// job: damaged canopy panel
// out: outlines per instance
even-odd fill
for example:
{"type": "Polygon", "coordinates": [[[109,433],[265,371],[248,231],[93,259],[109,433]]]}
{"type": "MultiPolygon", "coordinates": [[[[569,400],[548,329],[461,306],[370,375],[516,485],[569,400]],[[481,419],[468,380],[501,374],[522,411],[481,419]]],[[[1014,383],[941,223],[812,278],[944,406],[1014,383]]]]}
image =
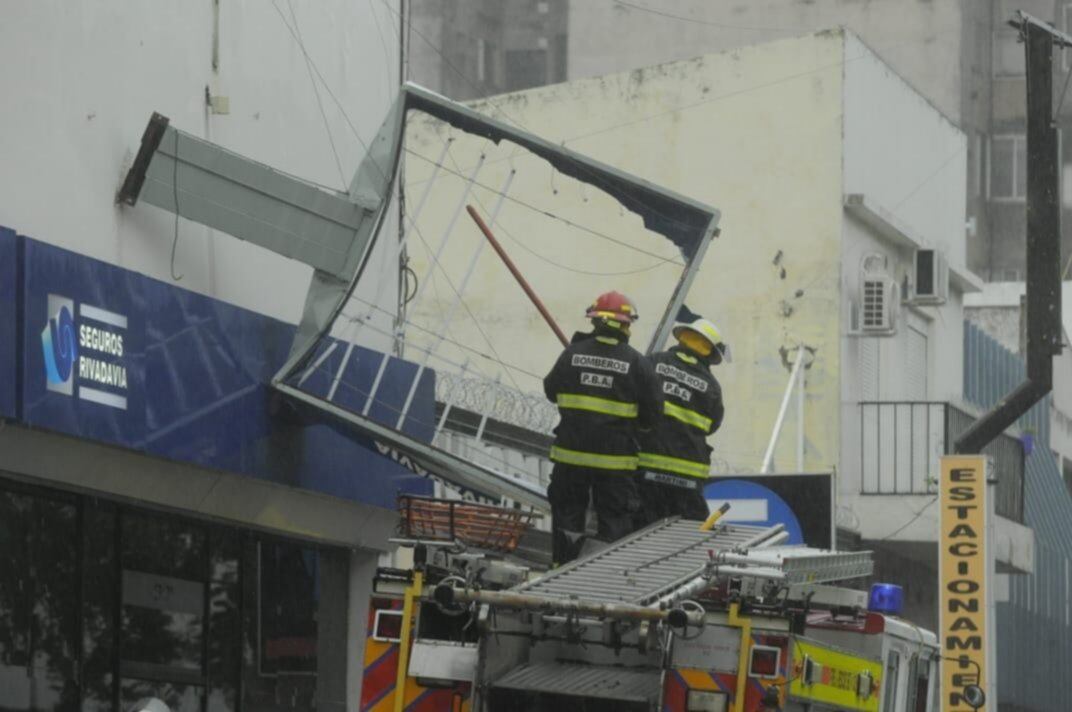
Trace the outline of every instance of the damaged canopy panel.
{"type": "MultiPolygon", "coordinates": [[[[362,300],[354,295],[366,271],[370,282],[383,282],[368,263],[389,213],[400,170],[407,115],[416,111],[467,135],[497,144],[507,143],[550,164],[553,170],[605,194],[636,216],[647,230],[668,240],[684,260],[681,273],[652,332],[649,351],[664,344],[711,238],[717,233],[718,210],[637,178],[507,123],[493,119],[422,88],[406,84],[358,168],[347,192],[329,190],[243,157],[169,125],[167,118],[154,113],[144,134],[140,150],[117,196],[120,203],[132,206],[141,200],[313,267],[313,276],[299,328],[286,363],[272,382],[291,401],[337,427],[342,422],[361,439],[399,450],[422,471],[461,488],[545,510],[543,488],[520,481],[509,458],[481,462],[436,447],[402,431],[431,352],[448,337],[444,331],[421,335],[426,341],[403,341],[406,299],[389,311],[380,298],[362,300]],[[367,371],[350,367],[351,353],[360,328],[369,328],[373,311],[385,312],[397,326],[388,336],[421,353],[421,343],[429,343],[407,395],[391,407],[398,417],[373,419],[371,404],[381,398],[380,387],[389,358],[386,354],[367,371]],[[334,369],[328,389],[315,391],[304,386],[312,370],[334,369]],[[335,395],[340,386],[363,393],[364,407],[342,407],[335,395]],[[359,383],[339,383],[359,371],[359,383]]],[[[394,266],[405,262],[409,228],[425,243],[413,215],[399,238],[392,229],[387,242],[395,251],[394,266]]],[[[458,383],[467,384],[473,375],[468,358],[453,368],[458,383]]],[[[429,269],[437,268],[455,217],[442,238],[429,269]]],[[[452,403],[441,396],[443,414],[433,431],[443,428],[452,403]]],[[[460,304],[475,318],[450,277],[445,277],[460,304]]],[[[449,140],[434,168],[438,172],[449,153],[449,140]]],[[[476,183],[479,164],[469,175],[469,189],[476,183]]],[[[509,188],[508,182],[498,193],[500,205],[509,188]]],[[[477,431],[478,440],[488,416],[484,413],[477,431]]],[[[451,370],[427,365],[435,373],[451,370]]],[[[496,352],[490,341],[484,351],[496,352]]],[[[415,200],[419,213],[424,198],[415,200]]],[[[417,285],[411,299],[425,287],[417,285]]]]}

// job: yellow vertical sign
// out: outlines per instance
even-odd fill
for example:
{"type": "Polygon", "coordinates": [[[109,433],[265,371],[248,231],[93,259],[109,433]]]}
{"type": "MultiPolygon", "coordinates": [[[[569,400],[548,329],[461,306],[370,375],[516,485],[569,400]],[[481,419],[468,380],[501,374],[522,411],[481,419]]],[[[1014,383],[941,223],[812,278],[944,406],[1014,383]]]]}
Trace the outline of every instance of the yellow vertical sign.
{"type": "Polygon", "coordinates": [[[971,708],[963,698],[963,690],[966,685],[974,684],[986,689],[987,617],[987,577],[989,565],[986,546],[988,521],[986,457],[980,456],[945,456],[941,460],[939,560],[940,608],[939,638],[942,655],[947,659],[942,661],[941,712],[971,712],[971,708]]]}

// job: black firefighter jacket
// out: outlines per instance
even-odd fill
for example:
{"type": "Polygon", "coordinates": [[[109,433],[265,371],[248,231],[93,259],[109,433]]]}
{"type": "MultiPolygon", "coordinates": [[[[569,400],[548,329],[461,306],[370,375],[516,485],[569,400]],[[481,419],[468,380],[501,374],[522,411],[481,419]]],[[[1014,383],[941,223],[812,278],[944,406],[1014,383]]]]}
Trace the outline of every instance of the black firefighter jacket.
{"type": "Polygon", "coordinates": [[[652,431],[642,434],[639,465],[641,469],[699,479],[708,478],[711,449],[706,439],[721,426],[724,415],[721,388],[704,360],[675,345],[670,350],[653,355],[650,360],[659,382],[659,388],[664,398],[661,415],[652,431]]]}
{"type": "Polygon", "coordinates": [[[577,333],[544,380],[546,398],[557,404],[561,417],[551,455],[555,462],[610,471],[636,470],[639,432],[652,427],[662,408],[658,385],[650,362],[621,338],[591,333],[577,333]]]}

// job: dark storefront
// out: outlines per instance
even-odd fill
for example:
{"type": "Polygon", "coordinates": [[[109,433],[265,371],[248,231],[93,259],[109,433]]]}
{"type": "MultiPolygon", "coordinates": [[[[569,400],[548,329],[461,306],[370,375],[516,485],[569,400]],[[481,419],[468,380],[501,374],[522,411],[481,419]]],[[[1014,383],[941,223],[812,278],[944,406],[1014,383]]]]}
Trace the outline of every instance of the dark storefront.
{"type": "Polygon", "coordinates": [[[27,486],[0,477],[0,711],[125,710],[141,698],[156,696],[177,712],[252,710],[313,710],[326,699],[345,699],[346,650],[335,650],[330,622],[347,620],[348,552],[265,536],[255,532],[127,506],[104,499],[27,486]]]}
{"type": "MultiPolygon", "coordinates": [[[[350,642],[364,639],[364,579],[350,571],[373,565],[394,530],[396,494],[430,494],[432,484],[368,442],[361,442],[283,407],[268,384],[290,350],[296,326],[14,233],[0,226],[0,712],[35,710],[127,710],[142,697],[160,697],[175,711],[208,712],[295,710],[342,711],[359,698],[359,687],[346,685],[362,658],[350,642]]],[[[389,357],[372,416],[392,422],[418,372],[417,364],[389,357]]],[[[413,399],[406,433],[428,441],[432,433],[434,376],[426,370],[413,399]]],[[[370,383],[381,354],[358,346],[347,365],[350,382],[370,383]]],[[[328,388],[330,377],[311,376],[307,386],[328,388]]],[[[340,392],[335,402],[353,408],[355,395],[340,392]]]]}

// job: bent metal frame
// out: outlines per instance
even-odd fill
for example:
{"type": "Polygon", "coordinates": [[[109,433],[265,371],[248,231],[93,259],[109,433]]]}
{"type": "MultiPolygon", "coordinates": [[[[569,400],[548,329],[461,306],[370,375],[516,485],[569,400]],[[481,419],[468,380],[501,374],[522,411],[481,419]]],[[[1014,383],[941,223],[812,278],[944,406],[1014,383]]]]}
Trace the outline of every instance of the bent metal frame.
{"type": "Polygon", "coordinates": [[[345,426],[357,437],[383,444],[403,454],[415,468],[462,487],[547,511],[546,493],[512,475],[472,462],[372,420],[366,407],[361,414],[332,402],[333,390],[325,396],[302,389],[302,375],[329,334],[362,276],[389,208],[398,177],[407,113],[417,110],[464,132],[499,143],[506,140],[538,155],[562,173],[610,195],[626,209],[640,216],[645,227],[676,244],[686,263],[647,349],[649,353],[665,342],[712,238],[717,235],[720,211],[473,110],[409,82],[403,86],[355,174],[347,192],[332,191],[251,160],[171,126],[167,118],[154,112],[142,136],[140,149],[117,194],[117,202],[132,207],[140,200],[313,267],[313,276],[299,327],[286,361],[270,385],[307,412],[345,426]]]}

